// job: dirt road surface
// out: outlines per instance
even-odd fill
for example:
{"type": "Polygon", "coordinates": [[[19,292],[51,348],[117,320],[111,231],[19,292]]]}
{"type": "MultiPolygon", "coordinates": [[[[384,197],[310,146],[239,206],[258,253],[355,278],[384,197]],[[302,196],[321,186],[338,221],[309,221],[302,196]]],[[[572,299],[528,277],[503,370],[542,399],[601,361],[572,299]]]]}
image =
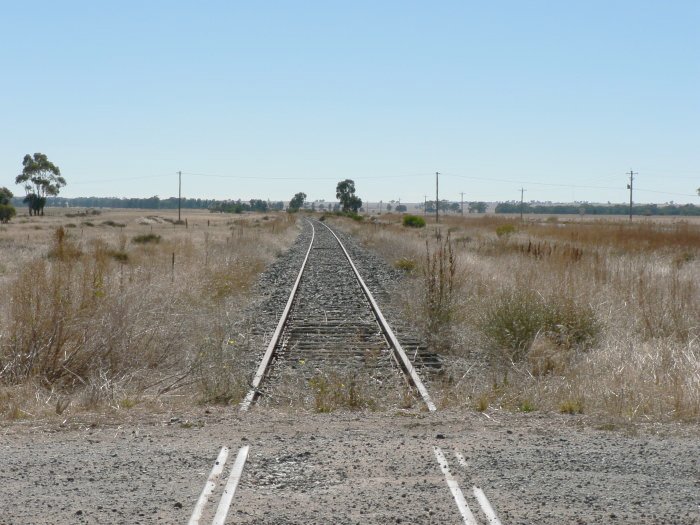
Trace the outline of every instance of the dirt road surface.
{"type": "Polygon", "coordinates": [[[413,412],[315,414],[258,408],[242,415],[233,407],[181,413],[139,414],[137,409],[108,418],[40,421],[5,423],[0,428],[0,523],[8,525],[82,523],[186,523],[221,446],[230,446],[233,454],[242,445],[250,445],[250,453],[226,523],[235,524],[388,524],[455,524],[463,523],[433,449],[439,447],[479,523],[488,523],[472,493],[473,485],[482,488],[503,524],[619,523],[650,524],[700,524],[700,441],[696,425],[594,425],[581,416],[446,411],[437,413],[413,412]]]}

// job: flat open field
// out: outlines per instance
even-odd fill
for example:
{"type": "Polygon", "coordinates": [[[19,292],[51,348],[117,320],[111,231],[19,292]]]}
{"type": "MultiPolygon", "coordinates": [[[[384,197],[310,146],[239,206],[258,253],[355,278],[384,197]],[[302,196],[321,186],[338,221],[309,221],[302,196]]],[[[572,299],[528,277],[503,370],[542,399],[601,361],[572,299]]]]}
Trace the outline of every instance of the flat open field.
{"type": "Polygon", "coordinates": [[[325,221],[349,234],[350,251],[370,253],[358,270],[394,277],[377,279],[379,303],[390,321],[406,326],[443,358],[441,373],[428,375],[426,383],[439,408],[435,414],[390,396],[358,407],[356,400],[377,392],[360,390],[347,404],[340,383],[335,393],[300,384],[296,393],[242,415],[237,409],[275,319],[266,306],[294,275],[302,223],[295,214],[225,215],[186,210],[179,225],[176,210],[48,210],[46,217],[20,217],[0,228],[0,280],[5,298],[0,307],[0,523],[180,523],[186,521],[220,446],[251,445],[251,455],[227,523],[457,523],[461,519],[432,450],[439,445],[465,494],[476,484],[485,491],[503,523],[700,523],[698,422],[700,417],[700,222],[679,220],[559,218],[445,217],[441,225],[407,229],[399,215],[384,215],[359,222],[330,216],[325,221]]]}

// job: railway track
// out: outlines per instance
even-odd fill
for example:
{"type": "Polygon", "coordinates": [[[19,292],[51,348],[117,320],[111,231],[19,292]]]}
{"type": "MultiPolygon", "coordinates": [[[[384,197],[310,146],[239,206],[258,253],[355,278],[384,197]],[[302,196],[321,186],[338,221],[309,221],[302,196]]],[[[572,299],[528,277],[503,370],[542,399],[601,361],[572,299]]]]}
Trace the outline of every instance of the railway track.
{"type": "Polygon", "coordinates": [[[246,411],[258,398],[271,392],[280,378],[291,371],[308,381],[318,374],[329,370],[341,372],[345,378],[356,373],[369,374],[371,380],[381,384],[391,384],[401,377],[418,393],[430,411],[435,410],[435,406],[416,369],[424,364],[435,366],[437,357],[415,341],[410,342],[412,357],[408,356],[389,325],[339,237],[323,222],[306,219],[311,231],[311,240],[299,272],[285,307],[252,382],[252,387],[240,408],[246,411]]]}

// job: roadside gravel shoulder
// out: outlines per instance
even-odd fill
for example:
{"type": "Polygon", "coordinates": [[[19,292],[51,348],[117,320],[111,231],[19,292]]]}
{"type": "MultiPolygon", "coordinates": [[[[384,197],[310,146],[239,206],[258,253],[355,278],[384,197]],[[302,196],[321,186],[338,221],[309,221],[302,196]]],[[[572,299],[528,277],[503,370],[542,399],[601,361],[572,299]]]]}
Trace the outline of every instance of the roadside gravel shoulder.
{"type": "Polygon", "coordinates": [[[0,426],[0,523],[185,523],[220,447],[250,445],[250,457],[231,511],[229,523],[457,523],[460,518],[432,452],[437,444],[445,453],[451,469],[468,499],[473,484],[483,488],[503,523],[699,523],[700,485],[698,427],[675,425],[630,425],[611,430],[596,430],[584,417],[537,414],[440,412],[432,414],[345,412],[325,414],[259,409],[243,415],[232,407],[176,414],[118,416],[98,422],[87,418],[62,426],[59,419],[0,426]],[[458,451],[466,461],[463,467],[455,457],[458,451]]]}

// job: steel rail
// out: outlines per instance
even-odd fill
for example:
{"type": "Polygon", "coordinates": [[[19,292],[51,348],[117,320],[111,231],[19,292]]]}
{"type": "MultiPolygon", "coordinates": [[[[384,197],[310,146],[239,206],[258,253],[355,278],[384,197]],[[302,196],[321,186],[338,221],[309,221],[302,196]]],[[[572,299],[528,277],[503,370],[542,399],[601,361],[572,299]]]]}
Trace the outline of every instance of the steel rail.
{"type": "Polygon", "coordinates": [[[333,230],[325,224],[321,222],[335,238],[346,257],[367,299],[380,327],[391,347],[399,364],[408,377],[411,383],[419,392],[429,411],[436,411],[436,406],[414,367],[379,308],[377,303],[364,281],[343,244],[333,230]]]}
{"type": "Polygon", "coordinates": [[[268,346],[254,377],[251,384],[251,388],[239,407],[241,411],[247,411],[252,403],[259,394],[259,386],[267,371],[275,350],[287,321],[303,274],[312,249],[315,237],[315,229],[312,222],[307,219],[312,229],[312,237],[300,270],[292,289],[289,298],[268,346]]]}
{"type": "MultiPolygon", "coordinates": [[[[393,357],[405,374],[411,384],[420,394],[429,411],[436,411],[436,406],[414,367],[382,313],[376,301],[361,276],[344,245],[332,229],[325,224],[321,223],[333,236],[344,254],[379,326],[392,351],[393,357]]],[[[251,388],[240,405],[240,411],[247,411],[259,395],[259,387],[267,372],[275,352],[288,321],[297,292],[311,252],[316,235],[315,228],[311,220],[306,219],[312,229],[312,237],[303,262],[283,312],[254,377],[251,383],[251,388]]]]}

